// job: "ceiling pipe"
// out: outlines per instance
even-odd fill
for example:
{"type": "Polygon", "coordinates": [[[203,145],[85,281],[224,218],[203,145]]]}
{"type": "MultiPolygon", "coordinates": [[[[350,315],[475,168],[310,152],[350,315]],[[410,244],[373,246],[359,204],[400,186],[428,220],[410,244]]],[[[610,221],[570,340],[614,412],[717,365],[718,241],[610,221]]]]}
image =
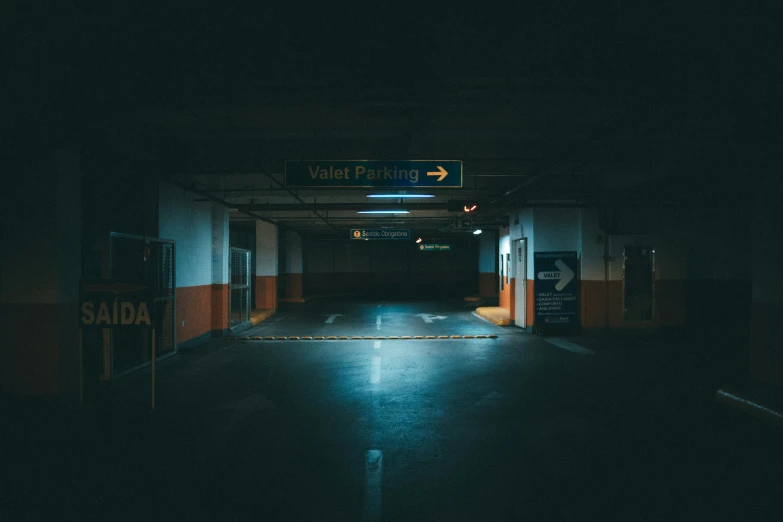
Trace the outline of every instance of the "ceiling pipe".
{"type": "Polygon", "coordinates": [[[309,211],[315,213],[315,210],[320,209],[327,211],[354,210],[392,210],[403,209],[413,211],[422,210],[420,211],[447,210],[448,203],[421,203],[417,204],[407,203],[382,203],[362,202],[360,203],[314,203],[294,204],[290,203],[274,204],[237,204],[232,207],[245,211],[253,211],[255,210],[268,212],[287,211],[309,211]]]}
{"type": "MultiPolygon", "coordinates": [[[[305,203],[297,194],[274,177],[266,172],[266,168],[260,172],[281,188],[285,190],[298,201],[303,204],[305,203]]],[[[335,231],[338,229],[324,217],[317,212],[313,211],[314,214],[335,231]]],[[[210,125],[199,115],[194,110],[189,112],[198,119],[211,130],[210,125]]],[[[220,132],[212,132],[215,136],[221,137],[220,132]]],[[[235,208],[234,206],[229,208],[235,208]]]]}
{"type": "MultiPolygon", "coordinates": [[[[168,180],[173,184],[183,189],[203,197],[213,202],[230,209],[234,209],[238,207],[225,201],[193,186],[191,186],[186,183],[174,180],[168,180]]],[[[258,215],[248,211],[239,210],[239,212],[254,219],[273,224],[285,230],[297,231],[289,227],[271,219],[258,215]]]]}

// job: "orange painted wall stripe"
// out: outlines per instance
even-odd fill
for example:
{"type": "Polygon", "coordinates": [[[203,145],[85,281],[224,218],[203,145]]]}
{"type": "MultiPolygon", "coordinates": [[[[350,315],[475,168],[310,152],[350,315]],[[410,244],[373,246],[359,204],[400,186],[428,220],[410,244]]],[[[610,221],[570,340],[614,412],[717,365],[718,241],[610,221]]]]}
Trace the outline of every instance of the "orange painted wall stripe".
{"type": "Polygon", "coordinates": [[[228,310],[229,288],[228,284],[213,284],[211,287],[211,308],[210,312],[211,318],[211,330],[216,330],[221,331],[229,328],[228,310]]]}
{"type": "Polygon", "coordinates": [[[497,295],[495,288],[496,275],[493,273],[479,273],[478,286],[479,297],[493,297],[497,295]]]}
{"type": "Polygon", "coordinates": [[[255,281],[255,307],[259,309],[277,309],[278,276],[256,276],[255,281]]]}
{"type": "Polygon", "coordinates": [[[197,337],[210,331],[212,322],[211,316],[212,294],[212,285],[197,286],[177,288],[177,342],[181,343],[197,337]],[[185,323],[183,327],[182,323],[183,319],[185,323]]]}
{"type": "Polygon", "coordinates": [[[280,291],[281,297],[299,299],[303,297],[303,275],[300,273],[295,273],[291,274],[282,274],[279,276],[280,280],[280,291]]]}
{"type": "Polygon", "coordinates": [[[77,315],[77,305],[47,303],[33,304],[15,303],[0,305],[0,311],[5,319],[15,327],[6,329],[4,333],[3,347],[0,351],[0,390],[7,393],[35,394],[55,394],[59,392],[60,334],[57,318],[62,316],[61,311],[73,308],[74,321],[77,315]]]}
{"type": "Polygon", "coordinates": [[[527,280],[526,313],[526,321],[528,327],[533,326],[535,321],[535,304],[534,281],[532,280],[527,280]]]}
{"type": "Polygon", "coordinates": [[[509,278],[509,307],[510,317],[513,321],[515,317],[516,301],[516,282],[514,278],[509,278]]]}

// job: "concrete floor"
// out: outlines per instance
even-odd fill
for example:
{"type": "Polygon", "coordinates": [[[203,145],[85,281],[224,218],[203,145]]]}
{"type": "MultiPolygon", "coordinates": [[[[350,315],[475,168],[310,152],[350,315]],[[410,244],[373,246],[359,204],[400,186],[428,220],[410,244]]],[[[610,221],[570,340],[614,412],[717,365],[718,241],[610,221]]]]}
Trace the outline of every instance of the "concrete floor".
{"type": "Polygon", "coordinates": [[[460,302],[413,303],[326,301],[295,312],[278,313],[243,336],[498,334],[498,339],[301,341],[215,341],[158,364],[158,409],[148,412],[149,372],[143,371],[114,382],[110,406],[95,404],[79,412],[19,404],[3,408],[3,486],[0,490],[0,520],[124,519],[473,521],[503,520],[781,520],[783,473],[780,431],[715,405],[713,370],[687,352],[690,346],[656,340],[541,338],[512,327],[501,328],[476,317],[460,302]]]}

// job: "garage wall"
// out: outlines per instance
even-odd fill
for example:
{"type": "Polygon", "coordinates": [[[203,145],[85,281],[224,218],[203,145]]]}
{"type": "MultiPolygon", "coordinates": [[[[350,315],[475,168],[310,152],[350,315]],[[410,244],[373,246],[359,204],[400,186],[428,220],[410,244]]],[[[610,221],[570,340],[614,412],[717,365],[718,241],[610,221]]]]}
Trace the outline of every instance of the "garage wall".
{"type": "Polygon", "coordinates": [[[255,268],[255,307],[259,309],[278,309],[278,280],[279,266],[278,251],[279,231],[276,225],[257,220],[255,230],[255,251],[256,255],[255,268]]]}
{"type": "Polygon", "coordinates": [[[304,295],[331,293],[356,293],[368,296],[429,297],[445,295],[456,296],[473,295],[477,290],[478,240],[471,236],[470,240],[450,241],[451,250],[442,252],[421,252],[413,242],[383,241],[322,241],[311,238],[305,240],[303,245],[304,267],[304,295]]]}
{"type": "Polygon", "coordinates": [[[581,219],[581,313],[582,326],[586,328],[600,328],[606,326],[608,314],[609,326],[616,328],[639,328],[684,325],[687,318],[685,288],[687,260],[687,232],[677,222],[685,222],[686,218],[674,210],[648,209],[621,209],[615,221],[609,213],[608,218],[611,233],[607,234],[601,227],[598,209],[583,209],[581,219]],[[629,321],[624,318],[623,310],[624,304],[623,268],[625,247],[634,245],[655,248],[654,308],[652,321],[629,321]],[[605,281],[605,247],[611,259],[608,263],[609,281],[605,281]]]}
{"type": "Polygon", "coordinates": [[[499,290],[499,306],[511,311],[511,315],[513,318],[514,289],[508,269],[506,260],[511,251],[511,227],[499,227],[498,232],[499,255],[498,262],[497,275],[499,282],[498,286],[499,290]]]}
{"type": "Polygon", "coordinates": [[[303,298],[304,292],[304,279],[303,272],[304,268],[303,253],[303,237],[297,233],[290,231],[286,231],[283,235],[282,239],[283,247],[281,250],[282,258],[278,290],[280,298],[299,301],[303,298]]]}
{"type": "MultiPolygon", "coordinates": [[[[685,284],[688,255],[687,240],[694,232],[684,229],[682,223],[688,223],[688,218],[673,211],[642,209],[623,209],[616,221],[620,224],[616,232],[607,236],[600,225],[598,209],[557,208],[525,208],[509,213],[509,228],[501,228],[500,248],[503,253],[510,252],[510,240],[524,237],[528,239],[527,323],[532,326],[534,319],[534,253],[550,251],[576,251],[579,258],[580,296],[580,322],[583,327],[592,328],[602,327],[606,324],[608,309],[610,327],[640,327],[679,326],[684,324],[686,315],[686,297],[685,284]],[[623,320],[623,254],[625,245],[635,244],[654,246],[656,250],[655,297],[654,321],[636,323],[623,320]],[[605,243],[613,260],[609,264],[609,284],[604,283],[604,253],[605,243]]],[[[515,284],[501,290],[500,306],[507,308],[513,317],[515,284]]]]}
{"type": "Polygon", "coordinates": [[[496,265],[498,262],[496,254],[497,235],[494,231],[486,230],[479,237],[479,256],[478,269],[479,273],[478,292],[480,297],[493,297],[497,296],[496,283],[496,265]]]}
{"type": "Polygon", "coordinates": [[[774,386],[783,387],[783,262],[783,241],[779,224],[783,223],[783,214],[780,203],[783,196],[783,187],[778,178],[777,186],[756,194],[752,220],[752,244],[749,256],[745,256],[745,266],[751,266],[752,274],[752,297],[750,329],[750,373],[753,380],[774,386]]]}
{"type": "Polygon", "coordinates": [[[175,240],[177,296],[177,345],[187,345],[209,338],[214,330],[216,334],[222,334],[227,325],[227,301],[228,215],[223,208],[215,208],[214,203],[194,201],[194,195],[167,183],[161,183],[159,195],[159,225],[160,237],[175,240]],[[215,241],[213,253],[213,233],[215,241]],[[213,266],[213,256],[217,264],[213,266]]]}
{"type": "Polygon", "coordinates": [[[0,144],[0,170],[13,176],[14,182],[3,188],[0,226],[6,246],[0,259],[0,314],[4,334],[3,345],[0,349],[0,393],[25,395],[46,395],[65,394],[68,400],[78,400],[79,356],[77,340],[79,280],[81,276],[81,249],[82,203],[81,197],[82,159],[78,152],[47,149],[37,140],[10,140],[0,144]],[[30,194],[35,194],[36,205],[29,204],[30,194]]]}

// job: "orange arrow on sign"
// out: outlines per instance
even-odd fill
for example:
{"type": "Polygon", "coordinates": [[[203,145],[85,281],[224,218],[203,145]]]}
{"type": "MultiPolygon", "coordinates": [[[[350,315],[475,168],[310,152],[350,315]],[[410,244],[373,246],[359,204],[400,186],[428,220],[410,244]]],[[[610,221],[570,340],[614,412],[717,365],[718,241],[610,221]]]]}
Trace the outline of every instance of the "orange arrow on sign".
{"type": "Polygon", "coordinates": [[[443,180],[448,174],[448,173],[442,166],[438,165],[437,167],[438,171],[429,171],[427,172],[427,176],[438,176],[440,177],[436,180],[439,182],[443,180]]]}

